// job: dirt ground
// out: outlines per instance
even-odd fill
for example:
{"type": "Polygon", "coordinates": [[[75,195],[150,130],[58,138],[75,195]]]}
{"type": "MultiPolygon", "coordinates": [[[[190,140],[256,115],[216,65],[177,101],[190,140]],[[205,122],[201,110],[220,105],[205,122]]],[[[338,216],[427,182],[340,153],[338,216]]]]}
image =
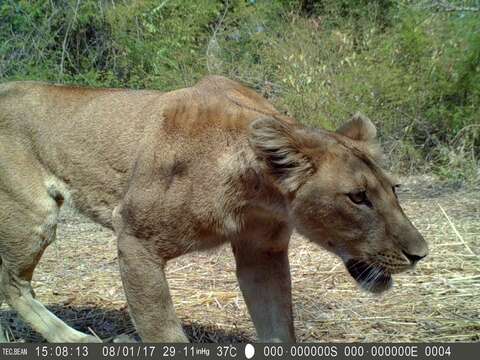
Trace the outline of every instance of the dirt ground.
{"type": "MultiPolygon", "coordinates": [[[[406,178],[399,194],[405,211],[430,244],[430,255],[415,270],[395,277],[394,289],[380,296],[375,296],[359,290],[338,259],[297,235],[293,237],[290,255],[293,281],[295,325],[298,342],[354,341],[370,342],[480,341],[480,187],[466,188],[442,184],[427,177],[406,178]]],[[[102,338],[125,333],[135,336],[133,327],[130,322],[117,266],[115,239],[111,232],[66,209],[59,224],[57,241],[49,247],[36,271],[33,285],[38,298],[55,313],[76,328],[86,332],[93,332],[102,338]]],[[[240,342],[254,339],[254,330],[236,282],[233,259],[228,246],[214,251],[190,254],[168,264],[168,275],[177,313],[184,323],[186,331],[194,342],[240,342]]],[[[12,341],[42,341],[40,337],[21,321],[4,305],[1,312],[1,317],[12,341]]]]}

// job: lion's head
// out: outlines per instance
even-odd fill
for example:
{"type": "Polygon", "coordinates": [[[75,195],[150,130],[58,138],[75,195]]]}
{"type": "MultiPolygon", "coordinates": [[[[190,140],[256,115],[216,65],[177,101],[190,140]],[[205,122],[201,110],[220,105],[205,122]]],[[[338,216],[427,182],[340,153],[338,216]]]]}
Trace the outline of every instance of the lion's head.
{"type": "Polygon", "coordinates": [[[307,238],[339,256],[344,262],[350,274],[366,290],[377,293],[388,289],[392,284],[391,275],[410,269],[429,252],[424,239],[403,212],[395,192],[397,184],[379,165],[380,159],[378,148],[375,142],[376,130],[371,121],[360,115],[356,115],[336,132],[311,129],[270,118],[257,119],[251,126],[250,143],[257,156],[264,163],[281,190],[289,197],[291,217],[298,231],[307,238]]]}

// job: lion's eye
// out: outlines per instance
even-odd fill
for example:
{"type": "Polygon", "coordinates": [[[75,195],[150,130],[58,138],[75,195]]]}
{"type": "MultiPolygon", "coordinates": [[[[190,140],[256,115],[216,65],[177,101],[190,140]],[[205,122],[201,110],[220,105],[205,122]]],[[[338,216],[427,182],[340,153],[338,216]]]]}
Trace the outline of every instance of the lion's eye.
{"type": "Polygon", "coordinates": [[[371,208],[372,207],[373,207],[372,203],[370,201],[367,196],[366,191],[362,191],[358,192],[352,193],[347,194],[351,201],[356,204],[359,205],[365,205],[371,208]]]}
{"type": "Polygon", "coordinates": [[[392,190],[396,198],[398,198],[398,196],[396,192],[396,189],[400,187],[401,186],[397,184],[397,185],[392,186],[392,190]]]}

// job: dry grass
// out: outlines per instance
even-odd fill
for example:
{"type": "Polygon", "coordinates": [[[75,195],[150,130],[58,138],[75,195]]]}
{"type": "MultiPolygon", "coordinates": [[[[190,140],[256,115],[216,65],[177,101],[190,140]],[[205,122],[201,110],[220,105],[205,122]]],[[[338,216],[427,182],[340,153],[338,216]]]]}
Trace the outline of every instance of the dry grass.
{"type": "MultiPolygon", "coordinates": [[[[296,236],[291,249],[291,260],[296,333],[299,341],[378,341],[382,342],[419,341],[480,341],[480,189],[458,189],[441,185],[426,178],[407,179],[400,194],[405,210],[430,244],[431,253],[427,260],[421,262],[415,271],[398,276],[393,290],[381,296],[375,296],[359,291],[338,260],[321,249],[296,236]]],[[[53,311],[76,327],[88,332],[89,328],[103,338],[116,334],[134,332],[126,311],[126,305],[117,268],[115,242],[111,233],[71,213],[66,213],[58,231],[58,241],[48,249],[36,273],[34,285],[38,298],[48,304],[53,311]]],[[[213,252],[191,254],[169,264],[168,274],[177,312],[183,320],[192,342],[236,342],[254,338],[254,331],[236,282],[234,271],[234,262],[227,246],[213,252]]],[[[6,309],[1,316],[9,327],[11,340],[40,341],[41,339],[6,309]]]]}

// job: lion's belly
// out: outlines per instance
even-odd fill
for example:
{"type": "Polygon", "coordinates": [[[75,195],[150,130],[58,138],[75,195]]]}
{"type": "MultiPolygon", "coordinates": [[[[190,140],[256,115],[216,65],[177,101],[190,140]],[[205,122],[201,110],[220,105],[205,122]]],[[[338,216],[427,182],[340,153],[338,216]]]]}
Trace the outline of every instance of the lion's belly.
{"type": "Polygon", "coordinates": [[[79,184],[74,181],[68,180],[68,183],[56,176],[51,174],[45,177],[44,182],[51,197],[58,199],[68,206],[77,210],[88,217],[92,220],[108,228],[112,229],[112,212],[114,208],[119,201],[119,196],[111,192],[106,192],[105,189],[99,190],[99,186],[83,184],[79,184]]]}

